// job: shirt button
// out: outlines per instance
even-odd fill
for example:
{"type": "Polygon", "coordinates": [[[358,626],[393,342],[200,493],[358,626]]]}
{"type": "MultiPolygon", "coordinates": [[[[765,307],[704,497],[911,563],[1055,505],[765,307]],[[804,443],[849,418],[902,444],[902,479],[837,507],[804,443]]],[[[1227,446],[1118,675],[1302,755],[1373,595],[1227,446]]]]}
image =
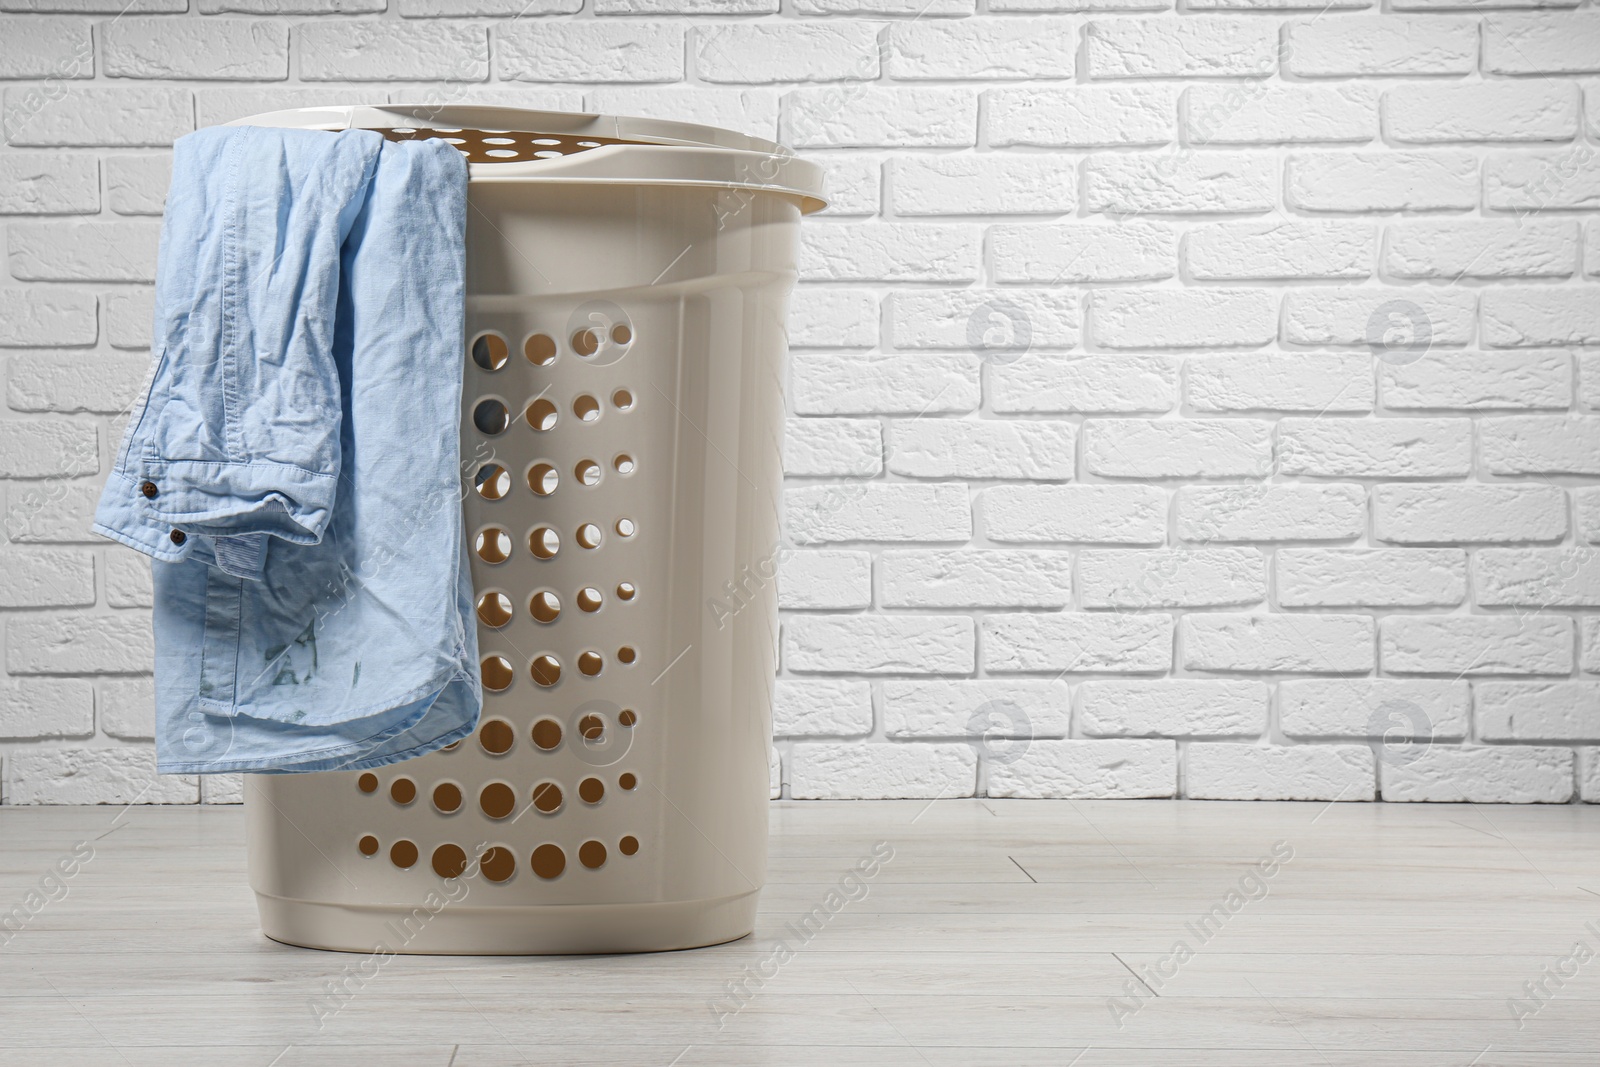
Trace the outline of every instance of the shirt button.
{"type": "Polygon", "coordinates": [[[158,489],[154,482],[146,481],[141,484],[140,489],[141,494],[148,499],[154,499],[158,494],[158,489]]]}
{"type": "Polygon", "coordinates": [[[186,535],[183,531],[174,529],[169,536],[172,543],[180,546],[186,542],[186,535]]]}

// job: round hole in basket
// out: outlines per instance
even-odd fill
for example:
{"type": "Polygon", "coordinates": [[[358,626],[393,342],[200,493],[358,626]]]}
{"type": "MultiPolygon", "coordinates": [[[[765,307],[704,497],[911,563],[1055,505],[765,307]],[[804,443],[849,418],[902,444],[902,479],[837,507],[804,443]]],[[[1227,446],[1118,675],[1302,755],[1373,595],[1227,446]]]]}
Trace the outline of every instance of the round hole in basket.
{"type": "Polygon", "coordinates": [[[549,526],[540,526],[531,531],[529,537],[529,547],[534,556],[540,559],[545,560],[555,557],[559,551],[560,541],[558,532],[549,526]]]}
{"type": "Polygon", "coordinates": [[[597,612],[601,607],[603,602],[602,594],[596,589],[592,587],[584,587],[577,595],[577,603],[581,610],[587,613],[597,612]]]}
{"type": "Polygon", "coordinates": [[[531,490],[537,495],[543,497],[553,494],[559,485],[559,474],[551,464],[540,462],[530,468],[527,474],[527,482],[531,490]]]}
{"type": "Polygon", "coordinates": [[[496,436],[504,432],[510,424],[510,415],[509,410],[503,401],[493,397],[480,400],[474,408],[473,417],[474,426],[482,433],[488,436],[496,436]]]}
{"type": "Polygon", "coordinates": [[[512,539],[507,531],[499,527],[489,527],[476,534],[474,541],[474,550],[482,561],[491,565],[502,563],[510,556],[513,545],[512,539]]]}
{"type": "Polygon", "coordinates": [[[477,601],[476,609],[479,620],[485,625],[494,628],[504,627],[511,619],[513,614],[512,602],[509,597],[501,592],[485,592],[477,601]]]}
{"type": "Polygon", "coordinates": [[[586,394],[581,394],[573,400],[573,412],[583,422],[594,422],[600,417],[601,409],[599,402],[593,396],[586,394]]]}
{"type": "Polygon", "coordinates": [[[524,343],[524,354],[528,361],[534,365],[542,367],[547,366],[556,360],[557,353],[557,345],[551,337],[542,333],[536,333],[529,336],[524,343]]]}
{"type": "Polygon", "coordinates": [[[530,402],[525,411],[524,416],[526,421],[532,429],[538,432],[546,432],[554,428],[558,420],[559,409],[552,401],[541,397],[530,402]]]}
{"type": "Polygon", "coordinates": [[[530,673],[535,683],[542,687],[552,687],[559,682],[561,675],[561,666],[559,662],[553,655],[544,654],[535,658],[530,665],[530,673]]]}
{"type": "Polygon", "coordinates": [[[482,683],[485,689],[495,692],[500,692],[508,689],[514,678],[514,671],[510,663],[504,656],[493,654],[483,658],[480,664],[482,683]]]}
{"type": "Polygon", "coordinates": [[[509,359],[509,348],[505,338],[497,333],[488,332],[475,339],[471,347],[472,360],[481,369],[492,372],[501,369],[509,359]]]}
{"type": "Polygon", "coordinates": [[[500,500],[510,492],[511,482],[509,472],[499,464],[489,463],[479,468],[474,477],[474,488],[486,500],[500,500]]]}
{"type": "Polygon", "coordinates": [[[561,608],[560,600],[554,592],[547,590],[540,590],[531,596],[529,608],[530,613],[538,622],[546,624],[554,622],[559,616],[561,608]]]}

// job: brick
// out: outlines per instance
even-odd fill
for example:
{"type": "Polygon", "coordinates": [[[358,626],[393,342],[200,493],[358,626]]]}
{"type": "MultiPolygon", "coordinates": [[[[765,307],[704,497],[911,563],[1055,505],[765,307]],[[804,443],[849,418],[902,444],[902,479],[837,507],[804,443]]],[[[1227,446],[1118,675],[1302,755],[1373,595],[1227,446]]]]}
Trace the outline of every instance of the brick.
{"type": "MultiPolygon", "coordinates": [[[[307,23],[296,27],[295,44],[301,81],[367,82],[393,80],[396,71],[404,71],[409,78],[457,82],[486,80],[490,66],[487,36],[482,27],[440,23],[423,26],[381,21],[343,21],[335,23],[307,23]]],[[[517,78],[518,64],[528,62],[514,27],[497,28],[497,53],[501,78],[517,78]]],[[[548,32],[550,28],[541,26],[538,31],[548,32]]]]}
{"type": "Polygon", "coordinates": [[[1466,419],[1354,419],[1290,417],[1278,421],[1277,470],[1283,474],[1325,477],[1413,478],[1466,476],[1472,469],[1472,423],[1466,419]]]}
{"type": "Polygon", "coordinates": [[[104,13],[108,14],[174,12],[185,12],[188,7],[188,0],[0,0],[0,11],[33,12],[66,12],[83,14],[104,13]]]}
{"type": "Polygon", "coordinates": [[[1079,605],[1084,608],[1156,608],[1255,605],[1265,599],[1267,590],[1264,556],[1256,549],[1213,548],[1148,551],[1110,550],[1086,550],[1078,555],[1079,605]]]}
{"type": "Polygon", "coordinates": [[[1093,485],[1071,486],[1039,485],[1035,486],[997,486],[979,491],[978,498],[988,539],[1000,543],[1084,543],[1150,545],[1161,544],[1165,539],[1167,494],[1156,487],[1137,485],[1093,485]]]}
{"type": "Polygon", "coordinates": [[[784,453],[785,473],[792,476],[873,476],[883,470],[883,447],[880,429],[876,421],[854,419],[788,419],[786,426],[784,453]]]}
{"type": "Polygon", "coordinates": [[[1517,408],[1567,409],[1572,402],[1571,362],[1565,351],[1469,352],[1439,350],[1423,354],[1413,361],[1402,363],[1379,361],[1378,368],[1385,408],[1392,410],[1417,409],[1483,410],[1517,408]]]}
{"type": "Polygon", "coordinates": [[[1563,220],[1475,221],[1455,220],[1407,223],[1387,228],[1384,255],[1384,273],[1391,278],[1434,278],[1571,277],[1577,270],[1579,229],[1574,222],[1563,220]]]}
{"type": "Polygon", "coordinates": [[[1476,604],[1487,606],[1527,606],[1539,609],[1564,606],[1581,607],[1600,605],[1600,554],[1589,548],[1555,549],[1484,549],[1476,553],[1473,580],[1476,604]]]}
{"type": "Polygon", "coordinates": [[[1580,750],[1583,760],[1579,768],[1579,786],[1582,801],[1586,803],[1600,803],[1600,750],[1591,748],[1580,750]]]}
{"type": "Polygon", "coordinates": [[[976,756],[966,743],[928,744],[851,743],[839,744],[808,742],[792,746],[790,760],[790,796],[795,799],[854,799],[945,798],[973,796],[976,786],[976,756]]]}
{"type": "Polygon", "coordinates": [[[1363,9],[1374,6],[1374,0],[1330,0],[1324,4],[1316,0],[1190,0],[1185,5],[1185,10],[1194,11],[1227,10],[1250,11],[1299,10],[1336,11],[1363,9]]]}
{"type": "MultiPolygon", "coordinates": [[[[769,140],[777,139],[778,133],[779,93],[770,89],[703,86],[640,86],[621,85],[595,88],[586,93],[589,111],[604,114],[635,116],[701,124],[730,129],[769,140]]],[[[827,185],[830,200],[840,195],[831,159],[814,159],[830,167],[827,185]]]]}
{"type": "Polygon", "coordinates": [[[1167,615],[1141,615],[1065,612],[1061,613],[992,614],[983,618],[983,668],[990,673],[1034,672],[1067,673],[1163,673],[1172,667],[1172,618],[1167,615]]]}
{"type": "Polygon", "coordinates": [[[1365,490],[1359,485],[1276,484],[1254,485],[1185,486],[1178,491],[1177,526],[1179,539],[1195,542],[1351,540],[1365,533],[1365,490]]]}
{"type": "Polygon", "coordinates": [[[1252,745],[1225,742],[1195,742],[1186,747],[1184,795],[1191,799],[1235,800],[1369,801],[1375,798],[1377,784],[1372,752],[1364,747],[1347,745],[1305,746],[1252,745]]]}
{"type": "MultiPolygon", "coordinates": [[[[821,214],[829,216],[871,216],[880,214],[882,209],[883,166],[880,157],[853,152],[847,155],[813,156],[811,160],[822,166],[825,172],[824,180],[828,198],[828,205],[821,214]]],[[[774,108],[774,126],[776,122],[776,112],[774,108]]]]}
{"type": "Polygon", "coordinates": [[[44,478],[93,474],[99,472],[98,437],[96,425],[78,420],[58,419],[0,420],[0,476],[15,478],[44,478]]]}
{"type": "Polygon", "coordinates": [[[22,740],[56,737],[85,737],[94,733],[94,698],[91,684],[87,680],[66,678],[21,678],[17,679],[0,679],[0,738],[22,740]]]}
{"type": "Polygon", "coordinates": [[[116,348],[149,349],[152,341],[151,337],[154,314],[154,292],[149,289],[124,289],[107,295],[105,300],[107,327],[107,341],[116,348]]]}
{"type": "Polygon", "coordinates": [[[16,749],[7,756],[6,802],[18,805],[62,804],[185,804],[198,802],[199,786],[197,776],[157,775],[153,750],[150,746],[128,746],[105,748],[16,749]]]}
{"type": "Polygon", "coordinates": [[[995,358],[989,371],[989,402],[996,413],[1037,413],[1041,412],[1104,413],[1165,412],[1176,403],[1179,360],[1175,356],[1116,354],[1108,355],[1058,356],[1035,354],[1009,362],[995,358]]]}
{"type": "Polygon", "coordinates": [[[1518,617],[1474,615],[1470,616],[1394,616],[1381,620],[1380,638],[1382,666],[1385,673],[1470,675],[1493,674],[1569,674],[1574,668],[1572,622],[1569,618],[1540,616],[1518,617]]]}
{"type": "Polygon", "coordinates": [[[1223,223],[1196,227],[1184,237],[1184,261],[1192,278],[1199,280],[1293,279],[1302,278],[1363,278],[1371,275],[1377,228],[1364,223],[1273,220],[1223,223]]]}
{"type": "Polygon", "coordinates": [[[1440,17],[1409,17],[1386,14],[1373,16],[1331,19],[1315,18],[1288,22],[1284,31],[1284,69],[1298,77],[1342,77],[1404,75],[1464,75],[1474,72],[1478,51],[1477,25],[1472,19],[1440,17]]]}
{"type": "Polygon", "coordinates": [[[1476,293],[1464,290],[1407,288],[1342,287],[1290,290],[1284,299],[1284,340],[1303,345],[1368,345],[1376,354],[1391,359],[1409,359],[1433,345],[1465,345],[1472,340],[1476,293]]]}
{"type": "Polygon", "coordinates": [[[1517,485],[1379,485],[1373,489],[1374,535],[1379,540],[1402,544],[1493,543],[1560,540],[1567,532],[1567,513],[1563,491],[1553,486],[1517,485]]]}
{"type": "Polygon", "coordinates": [[[896,348],[969,350],[996,362],[1011,362],[1033,348],[1072,348],[1078,341],[1079,313],[1076,293],[1059,289],[1031,290],[921,290],[896,292],[889,300],[890,337],[896,348]]]}
{"type": "Polygon", "coordinates": [[[7,143],[16,146],[117,146],[170,145],[175,139],[193,130],[193,95],[189,89],[160,87],[70,88],[50,87],[7,88],[4,92],[4,124],[7,143]]]}
{"type": "Polygon", "coordinates": [[[1278,298],[1275,291],[1258,289],[1205,288],[1201,289],[1102,289],[1092,293],[1092,338],[1097,345],[1115,349],[1186,348],[1252,346],[1272,342],[1277,332],[1278,298]]]}
{"type": "Polygon", "coordinates": [[[11,357],[7,391],[7,405],[17,411],[124,413],[141,397],[149,369],[148,356],[117,353],[91,353],[42,350],[17,353],[11,357]]]}
{"type": "Polygon", "coordinates": [[[966,19],[944,23],[920,19],[890,26],[887,36],[886,74],[896,80],[982,80],[1072,78],[1077,42],[1076,26],[1059,19],[1006,18],[1002,19],[966,19]]]}
{"type": "Polygon", "coordinates": [[[965,549],[939,552],[886,551],[878,558],[880,605],[888,608],[1065,607],[1071,598],[1071,560],[1067,554],[1047,551],[965,549]]]}
{"type": "Polygon", "coordinates": [[[1224,18],[1186,19],[1103,19],[1089,22],[1086,33],[1086,72],[1091,79],[1130,78],[1267,77],[1277,68],[1277,27],[1258,20],[1224,18]]]}
{"type": "Polygon", "coordinates": [[[1462,603],[1466,594],[1466,552],[1454,549],[1372,549],[1282,548],[1275,555],[1275,588],[1279,605],[1287,607],[1401,607],[1450,606],[1462,603]]]}
{"type": "Polygon", "coordinates": [[[1523,683],[1519,682],[1474,682],[1473,687],[1474,709],[1479,739],[1487,741],[1545,742],[1600,741],[1600,682],[1576,682],[1523,683]]]}
{"type": "Polygon", "coordinates": [[[155,711],[154,678],[147,677],[103,678],[96,681],[96,711],[100,729],[104,734],[124,740],[152,740],[154,735],[155,711]]]}
{"type": "Polygon", "coordinates": [[[1482,419],[1479,424],[1479,461],[1487,472],[1499,475],[1547,474],[1600,474],[1600,418],[1589,416],[1529,415],[1482,419]]]}
{"type": "MultiPolygon", "coordinates": [[[[106,603],[113,608],[152,607],[154,602],[151,574],[151,562],[148,557],[130,550],[115,547],[108,550],[105,565],[105,587],[106,603]]],[[[92,603],[92,592],[87,602],[92,603]]]]}
{"type": "Polygon", "coordinates": [[[990,764],[986,794],[991,797],[1033,799],[1124,799],[1172,797],[1176,790],[1177,753],[1175,743],[1169,740],[1034,741],[1014,760],[990,764]]]}
{"type": "Polygon", "coordinates": [[[1074,474],[1076,426],[1066,422],[1041,421],[920,419],[890,423],[888,470],[907,477],[932,478],[1070,480],[1074,474]]]}
{"type": "Polygon", "coordinates": [[[283,85],[262,88],[200,87],[195,92],[196,127],[200,128],[228,123],[237,119],[274,111],[305,107],[355,105],[374,102],[375,89],[344,89],[328,86],[299,88],[283,85]]]}
{"type": "Polygon", "coordinates": [[[1577,519],[1577,539],[1581,542],[1592,544],[1600,543],[1600,488],[1585,488],[1575,490],[1573,494],[1577,519]]]}
{"type": "Polygon", "coordinates": [[[998,154],[962,155],[898,158],[892,164],[893,207],[897,215],[1067,214],[1076,207],[1076,161],[1048,155],[1019,156],[998,154]]]}
{"type": "Polygon", "coordinates": [[[1158,85],[1130,85],[1126,86],[1075,86],[1068,88],[999,88],[985,92],[985,126],[988,144],[996,148],[1021,145],[1078,148],[1169,144],[1174,140],[1179,91],[1174,87],[1158,85]]]}
{"type": "Polygon", "coordinates": [[[1381,791],[1384,801],[1462,803],[1568,803],[1573,797],[1574,752],[1564,748],[1444,747],[1435,745],[1415,760],[1403,763],[1386,763],[1381,769],[1381,791]]]}
{"type": "Polygon", "coordinates": [[[1377,90],[1367,86],[1318,87],[1237,83],[1228,85],[1196,86],[1185,90],[1183,114],[1186,144],[1214,145],[1337,142],[1362,143],[1371,141],[1379,134],[1377,90]]]}
{"type": "Polygon", "coordinates": [[[786,610],[843,610],[868,608],[872,602],[871,556],[866,552],[842,550],[785,551],[779,565],[779,607],[786,610]]]}
{"type": "Polygon", "coordinates": [[[1570,151],[1559,153],[1498,153],[1488,156],[1484,163],[1484,203],[1490,209],[1528,213],[1561,208],[1595,209],[1600,203],[1600,152],[1588,144],[1570,151]]]}
{"type": "Polygon", "coordinates": [[[988,228],[988,242],[994,280],[1001,283],[1044,282],[1053,285],[1080,282],[1101,282],[1158,280],[1176,276],[1178,231],[1169,224],[1134,220],[1102,224],[1074,222],[1060,225],[1001,225],[988,228]]]}
{"type": "Polygon", "coordinates": [[[786,491],[787,529],[797,545],[847,541],[967,541],[971,535],[971,516],[966,487],[961,483],[911,484],[861,483],[850,485],[792,487],[786,491]]]}
{"type": "Polygon", "coordinates": [[[1180,621],[1180,642],[1183,652],[1183,666],[1189,670],[1222,671],[1333,673],[1365,672],[1374,669],[1373,620],[1367,616],[1343,614],[1287,615],[1206,613],[1186,616],[1180,621]]]}
{"type": "Polygon", "coordinates": [[[1282,681],[1278,685],[1279,724],[1284,736],[1302,740],[1344,738],[1391,739],[1385,750],[1388,758],[1406,759],[1417,750],[1406,746],[1460,740],[1466,736],[1469,704],[1468,682],[1376,679],[1307,679],[1282,681]]]}
{"type": "Polygon", "coordinates": [[[979,736],[981,745],[993,747],[992,755],[1015,758],[1040,738],[1067,736],[1071,707],[1067,684],[1058,680],[1004,679],[967,680],[963,679],[891,680],[883,682],[885,736],[897,739],[979,736]]]}
{"type": "Polygon", "coordinates": [[[1553,345],[1600,345],[1600,287],[1580,286],[1576,287],[1522,287],[1485,290],[1482,306],[1482,333],[1485,344],[1496,347],[1511,347],[1553,345]]]}
{"type": "Polygon", "coordinates": [[[1491,16],[1483,21],[1483,68],[1485,72],[1510,75],[1600,73],[1600,16],[1592,12],[1566,14],[1522,14],[1491,16]]]}
{"type": "Polygon", "coordinates": [[[107,201],[112,210],[118,214],[159,215],[164,212],[166,195],[171,176],[171,156],[163,155],[115,155],[106,160],[107,201]]]}
{"type": "Polygon", "coordinates": [[[793,13],[801,15],[876,15],[934,17],[970,16],[974,13],[976,0],[794,0],[793,13]]]}
{"type": "Polygon", "coordinates": [[[840,736],[865,735],[871,731],[873,722],[873,705],[870,684],[859,680],[822,678],[812,679],[783,679],[776,682],[773,706],[773,733],[780,737],[803,736],[840,736]]]}
{"type": "Polygon", "coordinates": [[[1478,157],[1465,152],[1342,152],[1292,154],[1287,161],[1285,197],[1288,204],[1300,210],[1351,213],[1394,211],[1471,210],[1478,205],[1478,157]]]}
{"type": "Polygon", "coordinates": [[[798,286],[791,296],[788,320],[789,345],[793,348],[868,348],[876,344],[879,336],[878,319],[878,300],[874,294],[854,289],[833,289],[814,286],[798,286]]]}
{"type": "Polygon", "coordinates": [[[109,615],[30,614],[13,616],[7,621],[6,668],[12,674],[60,674],[146,673],[152,668],[153,650],[150,619],[145,613],[120,613],[109,615]]]}
{"type": "Polygon", "coordinates": [[[875,80],[880,74],[879,27],[870,24],[839,22],[817,24],[760,22],[716,25],[698,31],[694,45],[695,69],[701,79],[713,83],[826,82],[846,80],[875,80]]]}
{"type": "Polygon", "coordinates": [[[920,416],[972,411],[979,405],[979,357],[968,353],[920,354],[910,356],[819,353],[793,357],[791,403],[794,411],[801,414],[900,414],[920,416]]]}
{"type": "Polygon", "coordinates": [[[244,804],[244,774],[208,774],[201,777],[201,804],[244,804]]]}
{"type": "Polygon", "coordinates": [[[1577,6],[1578,0],[1394,0],[1392,6],[1394,10],[1473,10],[1527,8],[1568,8],[1577,6]]]}
{"type": "Polygon", "coordinates": [[[1143,10],[1155,11],[1172,9],[1171,0],[989,0],[988,8],[989,12],[1033,12],[1143,10]]]}
{"type": "Polygon", "coordinates": [[[786,95],[780,127],[783,143],[795,148],[866,147],[969,147],[977,143],[977,95],[972,90],[945,88],[824,88],[796,89],[786,95]]]}
{"type": "Polygon", "coordinates": [[[1600,617],[1589,615],[1581,619],[1581,668],[1586,673],[1600,673],[1600,617]]]}
{"type": "Polygon", "coordinates": [[[94,53],[89,24],[76,19],[33,16],[0,18],[0,39],[7,41],[7,48],[0,56],[0,79],[45,79],[51,81],[92,78],[94,74],[94,53]]]}
{"type": "Polygon", "coordinates": [[[1388,90],[1384,97],[1384,125],[1390,139],[1402,143],[1431,143],[1515,141],[1571,141],[1578,133],[1580,96],[1576,86],[1558,82],[1520,82],[1498,81],[1455,85],[1412,85],[1388,90]]]}
{"type": "MultiPolygon", "coordinates": [[[[289,27],[264,19],[217,19],[117,18],[98,26],[106,74],[112,77],[147,79],[285,80],[289,73],[289,27]]],[[[361,23],[349,23],[345,25],[359,35],[361,23]]]]}
{"type": "Polygon", "coordinates": [[[1278,166],[1272,157],[1234,152],[1185,150],[1175,153],[1091,156],[1083,165],[1084,205],[1088,211],[1134,214],[1201,213],[1261,213],[1275,209],[1278,166]]]}
{"type": "Polygon", "coordinates": [[[38,215],[96,213],[100,207],[98,166],[93,158],[45,152],[12,152],[0,157],[0,214],[38,215]]]}
{"type": "Polygon", "coordinates": [[[1083,452],[1085,470],[1103,477],[1164,478],[1193,477],[1261,477],[1269,473],[1272,465],[1271,424],[1264,421],[1237,419],[1190,419],[1181,420],[1095,419],[1085,425],[1083,452]]]}
{"type": "MultiPolygon", "coordinates": [[[[514,18],[534,17],[562,14],[575,14],[581,10],[582,0],[398,0],[399,15],[406,18],[442,17],[510,16],[514,18]]],[[[597,0],[595,10],[597,14],[613,14],[617,5],[616,0],[597,0]]],[[[624,0],[644,14],[650,0],[624,0]]],[[[359,0],[363,3],[377,4],[376,10],[382,10],[382,0],[359,0]]],[[[740,0],[729,0],[730,7],[739,4],[740,0]]],[[[694,0],[679,0],[680,5],[694,0]]]]}
{"type": "Polygon", "coordinates": [[[1188,358],[1185,368],[1187,402],[1195,411],[1308,411],[1320,414],[1370,411],[1374,404],[1371,357],[1364,353],[1315,353],[1250,352],[1188,358]]]}
{"type": "MultiPolygon", "coordinates": [[[[285,15],[350,14],[385,11],[387,0],[197,0],[200,14],[241,13],[263,15],[285,15]]],[[[471,0],[461,3],[461,7],[471,7],[471,0]]],[[[529,0],[528,7],[540,0],[529,0]]],[[[401,0],[403,6],[407,0],[401,0]]]]}
{"type": "Polygon", "coordinates": [[[0,584],[0,608],[26,608],[91,606],[95,601],[93,557],[81,550],[49,548],[0,549],[0,567],[6,575],[6,581],[0,584]]]}
{"type": "Polygon", "coordinates": [[[10,272],[17,279],[63,281],[92,280],[119,281],[154,281],[159,223],[132,220],[111,222],[16,222],[8,227],[10,272]]]}
{"type": "Polygon", "coordinates": [[[1158,681],[1109,680],[1084,682],[1080,687],[1081,704],[1080,725],[1085,734],[1095,737],[1257,737],[1267,729],[1270,688],[1261,682],[1174,679],[1158,681]]]}
{"type": "Polygon", "coordinates": [[[7,540],[17,544],[62,543],[104,543],[97,535],[90,534],[89,528],[100,493],[100,486],[93,482],[67,482],[53,480],[32,484],[14,483],[9,487],[4,529],[7,540]]]}
{"type": "Polygon", "coordinates": [[[799,269],[801,281],[969,282],[977,280],[981,260],[980,233],[976,227],[955,224],[870,222],[811,224],[801,230],[799,269]]]}
{"type": "Polygon", "coordinates": [[[975,666],[973,619],[964,616],[800,615],[787,618],[783,626],[784,643],[783,662],[791,672],[847,672],[861,674],[969,674],[975,666]]]}

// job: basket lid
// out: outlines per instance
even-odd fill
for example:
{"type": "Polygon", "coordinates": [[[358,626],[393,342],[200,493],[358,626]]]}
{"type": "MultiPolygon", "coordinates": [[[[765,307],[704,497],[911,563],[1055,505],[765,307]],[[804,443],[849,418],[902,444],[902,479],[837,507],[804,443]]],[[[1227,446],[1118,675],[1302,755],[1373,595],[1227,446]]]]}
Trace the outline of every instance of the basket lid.
{"type": "Polygon", "coordinates": [[[276,111],[238,119],[229,124],[329,130],[371,129],[392,140],[438,137],[451,141],[467,156],[471,182],[535,182],[695,185],[766,192],[797,198],[804,214],[825,207],[822,169],[777,143],[710,126],[642,118],[487,106],[397,105],[329,106],[276,111]]]}

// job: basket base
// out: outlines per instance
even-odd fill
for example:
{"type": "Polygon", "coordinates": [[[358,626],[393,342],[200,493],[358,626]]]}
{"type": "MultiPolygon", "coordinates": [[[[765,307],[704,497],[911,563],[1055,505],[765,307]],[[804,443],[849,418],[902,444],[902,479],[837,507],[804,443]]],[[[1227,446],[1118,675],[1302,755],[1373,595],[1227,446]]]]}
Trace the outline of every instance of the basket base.
{"type": "Polygon", "coordinates": [[[426,908],[333,904],[256,894],[263,932],[274,941],[307,948],[360,953],[444,955],[554,955],[651,952],[703,947],[740,939],[753,931],[759,890],[730,897],[656,903],[475,908],[447,906],[430,915],[426,908]]]}

